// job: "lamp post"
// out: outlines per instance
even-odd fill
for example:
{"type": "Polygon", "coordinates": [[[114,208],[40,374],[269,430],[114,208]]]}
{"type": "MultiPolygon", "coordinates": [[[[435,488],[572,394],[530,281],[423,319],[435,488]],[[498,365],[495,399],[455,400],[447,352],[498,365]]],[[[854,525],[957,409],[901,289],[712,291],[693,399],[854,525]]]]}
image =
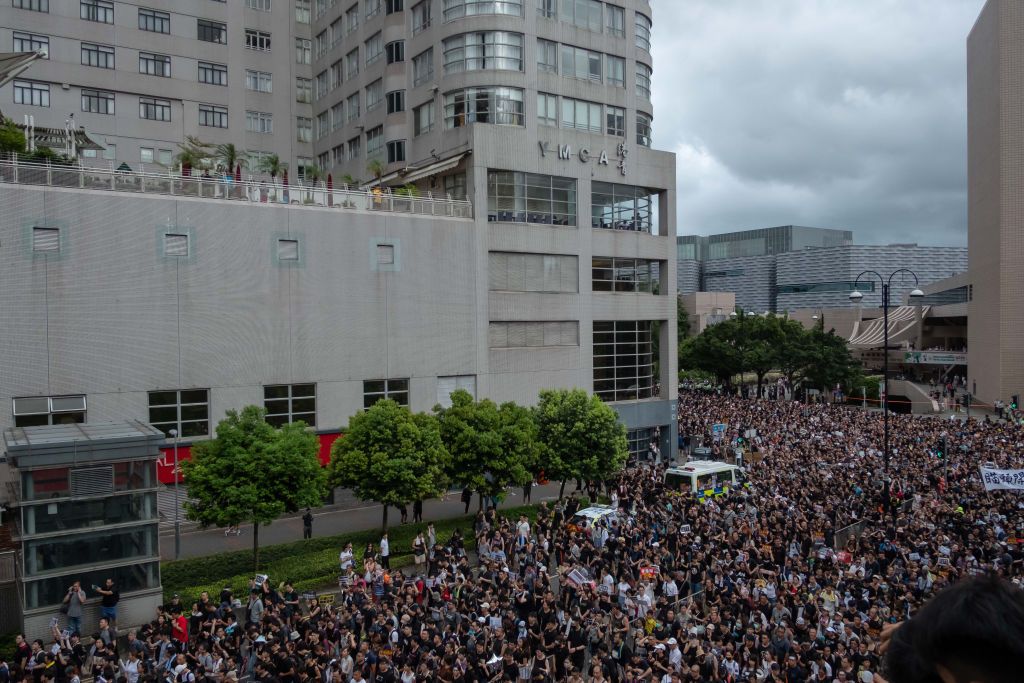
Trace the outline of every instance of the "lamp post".
{"type": "Polygon", "coordinates": [[[888,347],[889,335],[888,320],[889,300],[892,278],[899,273],[906,273],[914,277],[915,287],[908,295],[914,301],[924,296],[923,292],[918,288],[918,278],[914,272],[908,269],[902,268],[894,271],[886,278],[874,270],[865,270],[857,276],[854,285],[854,289],[849,296],[850,300],[856,304],[860,304],[863,299],[863,295],[857,288],[863,276],[870,275],[877,277],[882,287],[882,299],[884,335],[883,362],[883,395],[881,402],[883,413],[883,457],[884,489],[883,497],[884,503],[890,510],[895,518],[895,512],[891,504],[891,479],[889,475],[889,417],[888,404],[889,392],[888,347]]]}
{"type": "Polygon", "coordinates": [[[179,495],[178,450],[178,430],[172,429],[168,432],[174,440],[174,458],[173,463],[174,485],[174,554],[175,560],[180,559],[180,518],[179,495]]]}

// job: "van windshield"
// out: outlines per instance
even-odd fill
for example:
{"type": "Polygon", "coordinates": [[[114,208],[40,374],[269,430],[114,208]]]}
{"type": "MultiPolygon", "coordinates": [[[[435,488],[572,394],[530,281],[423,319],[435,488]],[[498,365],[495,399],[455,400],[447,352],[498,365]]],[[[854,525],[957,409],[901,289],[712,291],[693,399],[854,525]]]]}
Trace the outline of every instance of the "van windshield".
{"type": "Polygon", "coordinates": [[[668,472],[665,477],[665,485],[667,490],[689,492],[691,489],[691,480],[690,476],[676,473],[668,472]]]}

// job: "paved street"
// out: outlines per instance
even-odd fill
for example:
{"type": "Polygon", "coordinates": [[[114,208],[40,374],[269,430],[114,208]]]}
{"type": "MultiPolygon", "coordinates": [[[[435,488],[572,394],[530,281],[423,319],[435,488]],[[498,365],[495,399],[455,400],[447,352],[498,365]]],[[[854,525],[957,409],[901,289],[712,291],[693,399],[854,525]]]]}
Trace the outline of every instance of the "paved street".
{"type": "MultiPolygon", "coordinates": [[[[355,499],[348,490],[339,492],[336,505],[316,511],[313,526],[313,536],[328,536],[380,527],[383,508],[379,505],[369,505],[355,499]]],[[[243,526],[241,535],[225,537],[222,529],[200,530],[191,524],[183,527],[181,539],[181,558],[210,555],[228,551],[250,549],[252,545],[252,525],[243,526]]],[[[260,546],[264,546],[302,539],[301,514],[277,520],[272,525],[260,527],[260,546]]],[[[445,519],[462,515],[464,507],[457,492],[449,495],[447,501],[431,500],[424,503],[424,521],[445,519]]],[[[173,490],[161,492],[161,511],[170,514],[171,519],[161,523],[161,556],[165,561],[174,559],[173,512],[173,490]],[[169,506],[164,501],[171,501],[169,506]]],[[[551,483],[544,486],[535,486],[532,493],[532,503],[557,499],[559,483],[551,483]]],[[[500,507],[515,507],[523,504],[522,489],[513,489],[500,507]]],[[[389,526],[398,524],[400,514],[392,507],[389,512],[389,526]]],[[[567,495],[575,489],[575,483],[569,482],[566,487],[567,495]]],[[[475,512],[478,504],[475,496],[470,511],[475,512]]],[[[409,506],[410,521],[413,513],[409,506]]]]}

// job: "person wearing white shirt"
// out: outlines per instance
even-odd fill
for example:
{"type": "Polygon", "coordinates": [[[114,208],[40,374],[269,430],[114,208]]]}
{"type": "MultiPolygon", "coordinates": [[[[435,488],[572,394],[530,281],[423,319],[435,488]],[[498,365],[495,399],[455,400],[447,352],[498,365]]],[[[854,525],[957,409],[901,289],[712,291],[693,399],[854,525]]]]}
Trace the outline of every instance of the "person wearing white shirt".
{"type": "Polygon", "coordinates": [[[339,556],[339,564],[342,573],[346,573],[348,569],[354,566],[354,552],[352,548],[352,544],[348,543],[340,553],[339,556]]]}
{"type": "Polygon", "coordinates": [[[379,544],[380,549],[381,563],[385,569],[390,569],[390,552],[387,532],[384,532],[379,544]]]}
{"type": "Polygon", "coordinates": [[[668,660],[669,664],[675,672],[680,672],[682,664],[682,653],[679,648],[675,638],[669,638],[668,643],[668,660]]]}

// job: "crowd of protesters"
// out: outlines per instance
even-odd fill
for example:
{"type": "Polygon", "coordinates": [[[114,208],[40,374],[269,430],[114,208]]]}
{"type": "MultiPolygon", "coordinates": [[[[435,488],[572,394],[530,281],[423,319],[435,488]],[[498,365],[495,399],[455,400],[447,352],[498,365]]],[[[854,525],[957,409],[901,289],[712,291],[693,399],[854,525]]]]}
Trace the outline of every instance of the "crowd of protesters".
{"type": "Polygon", "coordinates": [[[882,456],[882,415],[834,405],[731,397],[696,391],[679,395],[680,432],[724,460],[742,448],[748,483],[707,501],[665,487],[663,462],[634,462],[613,481],[594,484],[618,511],[591,525],[572,523],[581,503],[576,493],[557,503],[540,505],[536,519],[503,517],[493,509],[478,514],[473,527],[439,539],[431,526],[412,542],[413,565],[390,569],[394,549],[385,538],[358,555],[349,544],[339,554],[340,590],[328,603],[298,593],[285,577],[255,577],[246,596],[203,594],[185,602],[176,595],[153,622],[119,640],[106,622],[84,646],[78,634],[55,633],[56,643],[21,643],[7,675],[12,680],[78,683],[79,677],[109,683],[258,681],[264,683],[557,681],[735,683],[871,683],[879,672],[887,626],[907,619],[941,588],[971,575],[995,573],[1018,585],[1024,573],[1017,537],[1024,537],[1024,506],[1018,492],[984,492],[976,466],[1024,467],[1024,429],[1002,421],[959,421],[892,415],[888,469],[882,456]]]}

